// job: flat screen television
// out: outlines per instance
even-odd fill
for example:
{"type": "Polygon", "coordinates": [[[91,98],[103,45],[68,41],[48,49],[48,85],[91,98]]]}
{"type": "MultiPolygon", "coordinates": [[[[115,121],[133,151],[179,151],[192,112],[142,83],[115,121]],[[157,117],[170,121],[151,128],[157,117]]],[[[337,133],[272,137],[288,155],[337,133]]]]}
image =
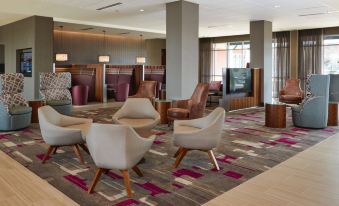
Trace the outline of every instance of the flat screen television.
{"type": "Polygon", "coordinates": [[[32,77],[32,49],[30,48],[26,49],[23,49],[17,50],[17,71],[18,73],[22,73],[25,77],[32,77]]]}
{"type": "Polygon", "coordinates": [[[227,75],[228,87],[229,93],[248,93],[252,92],[252,80],[251,69],[245,68],[228,68],[227,71],[227,75]]]}

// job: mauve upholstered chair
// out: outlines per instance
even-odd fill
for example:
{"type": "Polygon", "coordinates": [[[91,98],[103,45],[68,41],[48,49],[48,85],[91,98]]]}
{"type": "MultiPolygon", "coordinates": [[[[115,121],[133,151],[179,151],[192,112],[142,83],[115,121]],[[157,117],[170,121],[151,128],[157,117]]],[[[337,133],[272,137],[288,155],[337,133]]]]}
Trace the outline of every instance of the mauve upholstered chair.
{"type": "Polygon", "coordinates": [[[9,73],[5,74],[1,74],[0,77],[0,131],[9,131],[22,129],[29,126],[31,122],[31,118],[32,108],[28,106],[26,99],[24,98],[22,94],[24,87],[24,78],[23,74],[19,73],[9,73]]]}
{"type": "Polygon", "coordinates": [[[212,150],[214,148],[216,148],[221,138],[223,128],[225,119],[225,111],[222,107],[218,107],[212,112],[207,116],[202,118],[190,120],[174,120],[174,129],[173,136],[174,134],[173,145],[180,147],[175,155],[177,158],[173,168],[175,168],[178,166],[188,151],[192,150],[196,150],[203,151],[207,152],[213,164],[218,171],[219,167],[212,150]]]}
{"type": "Polygon", "coordinates": [[[306,97],[302,103],[298,106],[292,107],[292,111],[293,123],[295,126],[300,127],[319,129],[327,127],[328,115],[329,91],[330,79],[330,75],[318,75],[315,74],[308,76],[306,83],[306,97]]]}
{"type": "Polygon", "coordinates": [[[282,102],[290,104],[297,104],[301,103],[304,97],[304,93],[302,89],[300,87],[300,80],[298,79],[287,79],[285,85],[283,89],[279,91],[279,101],[282,102]]]}
{"type": "Polygon", "coordinates": [[[40,93],[41,97],[45,100],[46,104],[46,105],[50,105],[52,107],[60,113],[66,115],[70,115],[72,111],[72,97],[70,91],[69,91],[71,87],[71,73],[67,72],[61,72],[59,73],[40,73],[40,93]]]}
{"type": "Polygon", "coordinates": [[[89,87],[88,85],[77,85],[72,87],[72,91],[73,105],[87,105],[88,101],[89,87]]]}
{"type": "Polygon", "coordinates": [[[199,83],[196,87],[190,99],[186,100],[178,100],[173,103],[173,108],[168,109],[167,114],[167,115],[169,122],[169,126],[174,120],[193,119],[199,118],[203,117],[205,109],[209,91],[209,84],[203,83],[199,83]]]}
{"type": "Polygon", "coordinates": [[[160,121],[160,115],[154,108],[149,99],[145,98],[128,98],[124,104],[113,116],[113,122],[117,124],[126,125],[130,126],[138,132],[141,132],[148,131],[155,127],[160,121]]]}
{"type": "Polygon", "coordinates": [[[43,158],[42,163],[44,163],[47,159],[51,153],[55,154],[59,147],[66,146],[72,146],[75,152],[79,159],[80,163],[84,164],[84,162],[80,152],[79,146],[83,148],[87,153],[89,149],[85,146],[87,133],[92,123],[92,119],[78,118],[68,116],[60,114],[54,109],[50,106],[45,106],[38,109],[39,122],[42,136],[44,141],[49,145],[48,151],[43,158]]]}
{"type": "Polygon", "coordinates": [[[129,170],[133,169],[141,178],[143,175],[137,166],[137,164],[151,147],[156,136],[145,138],[140,137],[131,127],[123,125],[99,124],[92,124],[87,137],[87,145],[94,162],[97,168],[96,173],[91,185],[88,190],[88,194],[92,192],[101,176],[102,172],[107,172],[112,169],[116,169],[121,171],[124,178],[124,182],[128,197],[132,197],[132,193],[130,185],[129,170]]]}

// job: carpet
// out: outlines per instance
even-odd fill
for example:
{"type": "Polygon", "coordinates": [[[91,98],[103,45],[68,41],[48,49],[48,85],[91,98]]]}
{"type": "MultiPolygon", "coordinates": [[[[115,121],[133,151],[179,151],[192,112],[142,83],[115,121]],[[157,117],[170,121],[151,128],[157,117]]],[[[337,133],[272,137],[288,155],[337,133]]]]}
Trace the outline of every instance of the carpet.
{"type": "MultiPolygon", "coordinates": [[[[132,170],[130,173],[132,182],[133,198],[127,198],[124,188],[123,180],[120,172],[114,170],[102,176],[101,181],[97,184],[94,194],[87,194],[87,189],[94,175],[95,167],[90,156],[83,152],[82,153],[87,164],[84,166],[79,163],[71,148],[63,147],[43,165],[39,162],[48,148],[42,139],[37,124],[20,131],[0,133],[0,149],[17,161],[81,205],[115,205],[119,206],[140,205],[174,205],[178,206],[185,205],[201,205],[244,182],[269,169],[302,151],[339,132],[339,127],[329,127],[325,129],[317,130],[305,129],[293,127],[291,121],[291,111],[288,109],[287,128],[283,129],[275,129],[264,127],[264,108],[259,108],[227,113],[225,123],[223,137],[215,153],[218,162],[221,170],[216,172],[212,167],[207,154],[197,151],[189,152],[177,169],[171,168],[174,161],[173,155],[177,149],[172,144],[172,131],[165,125],[160,125],[154,129],[158,136],[151,149],[145,156],[146,161],[138,166],[144,174],[144,178],[139,178],[132,170]]],[[[103,108],[101,109],[75,112],[73,116],[93,118],[95,122],[106,123],[111,123],[111,116],[118,108],[103,108]]]]}

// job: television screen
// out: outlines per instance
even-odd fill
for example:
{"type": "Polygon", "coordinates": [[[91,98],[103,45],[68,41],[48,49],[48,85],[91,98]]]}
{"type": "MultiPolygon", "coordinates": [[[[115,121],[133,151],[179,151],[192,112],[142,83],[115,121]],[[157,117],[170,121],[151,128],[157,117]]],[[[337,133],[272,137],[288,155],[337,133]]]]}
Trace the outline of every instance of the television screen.
{"type": "Polygon", "coordinates": [[[26,77],[32,77],[32,49],[30,48],[28,49],[23,49],[17,50],[17,72],[21,73],[26,77]]]}
{"type": "Polygon", "coordinates": [[[252,91],[252,85],[251,70],[247,68],[232,68],[234,69],[229,69],[229,89],[230,93],[248,93],[252,91]]]}

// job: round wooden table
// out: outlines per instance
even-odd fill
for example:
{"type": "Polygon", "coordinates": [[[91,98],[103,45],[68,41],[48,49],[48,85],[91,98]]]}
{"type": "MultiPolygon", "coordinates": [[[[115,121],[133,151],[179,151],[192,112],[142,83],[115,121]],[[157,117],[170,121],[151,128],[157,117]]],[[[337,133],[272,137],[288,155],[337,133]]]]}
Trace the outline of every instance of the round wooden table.
{"type": "Polygon", "coordinates": [[[31,108],[32,108],[31,123],[39,123],[38,112],[38,108],[44,106],[44,101],[42,100],[29,100],[28,103],[31,108]]]}
{"type": "Polygon", "coordinates": [[[328,108],[328,126],[338,126],[338,103],[329,103],[328,108]]]}
{"type": "Polygon", "coordinates": [[[278,102],[273,102],[271,103],[266,103],[265,106],[265,125],[266,127],[279,128],[286,128],[286,104],[278,102]]]}
{"type": "Polygon", "coordinates": [[[171,108],[172,104],[172,100],[155,100],[155,109],[159,112],[160,116],[160,123],[162,124],[166,124],[168,123],[167,112],[168,109],[171,108]]]}

